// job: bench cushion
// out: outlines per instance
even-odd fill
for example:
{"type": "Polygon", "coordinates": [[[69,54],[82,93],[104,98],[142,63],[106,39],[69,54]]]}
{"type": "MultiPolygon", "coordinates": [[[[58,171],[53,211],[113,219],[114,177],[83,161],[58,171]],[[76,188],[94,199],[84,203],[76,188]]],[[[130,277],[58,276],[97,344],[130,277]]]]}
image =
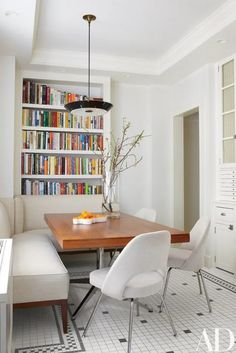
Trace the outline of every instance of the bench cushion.
{"type": "Polygon", "coordinates": [[[56,248],[57,252],[63,251],[56,239],[55,237],[52,233],[49,228],[44,228],[42,229],[36,229],[19,234],[17,234],[17,236],[21,236],[21,235],[26,233],[29,234],[36,235],[40,235],[44,236],[46,235],[50,241],[51,241],[55,248],[56,248]]]}
{"type": "Polygon", "coordinates": [[[49,240],[47,235],[31,232],[23,232],[25,233],[15,235],[13,238],[13,283],[14,303],[18,303],[42,301],[67,299],[69,287],[69,276],[67,270],[61,261],[53,245],[49,240]]]}

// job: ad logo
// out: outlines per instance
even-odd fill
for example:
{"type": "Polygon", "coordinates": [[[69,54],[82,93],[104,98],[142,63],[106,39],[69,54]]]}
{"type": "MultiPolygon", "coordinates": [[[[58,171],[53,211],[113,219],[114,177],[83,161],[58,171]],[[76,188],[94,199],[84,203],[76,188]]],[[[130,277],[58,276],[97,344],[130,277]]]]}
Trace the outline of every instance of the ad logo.
{"type": "Polygon", "coordinates": [[[229,329],[225,328],[215,328],[213,332],[213,338],[211,333],[208,334],[207,330],[205,328],[203,331],[198,344],[196,351],[200,351],[201,353],[202,349],[208,349],[206,350],[209,352],[220,352],[220,353],[229,351],[234,345],[235,341],[233,332],[229,329]]]}

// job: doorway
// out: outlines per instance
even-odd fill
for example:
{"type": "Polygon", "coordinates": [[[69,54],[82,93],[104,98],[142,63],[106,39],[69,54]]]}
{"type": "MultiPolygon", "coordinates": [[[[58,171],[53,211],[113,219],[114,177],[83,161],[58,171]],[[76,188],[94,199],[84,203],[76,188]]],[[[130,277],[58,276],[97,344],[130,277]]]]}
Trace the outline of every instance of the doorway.
{"type": "Polygon", "coordinates": [[[174,129],[174,226],[180,228],[190,231],[193,226],[199,218],[199,208],[200,210],[199,201],[199,150],[199,111],[198,108],[186,112],[179,116],[174,117],[173,125],[174,129]]]}

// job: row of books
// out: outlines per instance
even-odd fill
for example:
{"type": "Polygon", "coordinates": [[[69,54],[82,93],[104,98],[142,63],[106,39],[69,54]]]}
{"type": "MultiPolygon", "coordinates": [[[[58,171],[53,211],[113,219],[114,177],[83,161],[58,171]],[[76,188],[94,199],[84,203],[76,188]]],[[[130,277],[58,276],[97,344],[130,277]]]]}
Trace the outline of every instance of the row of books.
{"type": "Polygon", "coordinates": [[[48,127],[69,128],[73,128],[96,129],[103,129],[103,116],[89,117],[81,117],[75,116],[67,112],[49,111],[44,110],[26,109],[22,109],[22,125],[25,126],[48,127]]]}
{"type": "Polygon", "coordinates": [[[55,150],[72,150],[95,151],[103,151],[103,135],[99,134],[84,134],[59,132],[45,131],[38,131],[22,130],[22,147],[25,149],[32,149],[55,150]]]}
{"type": "Polygon", "coordinates": [[[75,183],[67,182],[45,181],[31,180],[25,179],[27,180],[23,180],[22,187],[22,194],[25,195],[91,195],[102,194],[102,185],[91,185],[87,183],[75,183]]]}
{"type": "Polygon", "coordinates": [[[75,93],[64,92],[60,90],[54,88],[48,85],[43,84],[24,80],[23,83],[23,91],[22,96],[23,103],[39,104],[52,105],[63,105],[69,102],[81,100],[83,99],[83,96],[75,93]]]}
{"type": "MultiPolygon", "coordinates": [[[[63,105],[74,101],[83,100],[87,97],[76,93],[66,92],[55,88],[48,85],[34,82],[25,80],[23,82],[23,86],[22,99],[23,103],[37,104],[52,105],[63,105]]],[[[95,100],[102,100],[102,98],[92,98],[95,100]]]]}
{"type": "Polygon", "coordinates": [[[22,159],[21,170],[22,174],[31,175],[102,175],[103,170],[102,161],[101,159],[89,158],[83,158],[71,156],[47,156],[36,154],[26,154],[22,153],[22,159]]]}

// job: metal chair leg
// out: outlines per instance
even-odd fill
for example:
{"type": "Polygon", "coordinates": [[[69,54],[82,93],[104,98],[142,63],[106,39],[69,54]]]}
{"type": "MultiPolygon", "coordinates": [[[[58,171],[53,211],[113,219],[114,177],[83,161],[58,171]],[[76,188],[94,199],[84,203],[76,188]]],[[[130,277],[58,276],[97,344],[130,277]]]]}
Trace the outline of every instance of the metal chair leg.
{"type": "Polygon", "coordinates": [[[136,316],[140,316],[140,304],[138,300],[136,300],[136,316]]]}
{"type": "Polygon", "coordinates": [[[170,312],[163,296],[161,296],[162,304],[165,309],[166,312],[171,326],[173,333],[174,336],[177,336],[177,332],[175,328],[174,323],[171,316],[170,312]]]}
{"type": "Polygon", "coordinates": [[[81,309],[91,297],[94,293],[96,291],[96,287],[92,286],[91,287],[81,302],[76,309],[72,315],[72,320],[75,320],[76,318],[76,317],[81,309]]]}
{"type": "MultiPolygon", "coordinates": [[[[164,286],[163,294],[162,298],[163,296],[163,299],[165,299],[168,285],[171,271],[172,269],[172,267],[170,267],[167,272],[166,278],[164,286]]],[[[163,310],[163,306],[164,304],[162,300],[159,310],[159,312],[160,314],[163,310]]]]}
{"type": "Polygon", "coordinates": [[[85,337],[86,335],[92,320],[96,312],[98,307],[103,294],[101,293],[99,296],[99,297],[96,303],[89,319],[85,328],[83,335],[85,337]]]}
{"type": "Polygon", "coordinates": [[[128,341],[128,346],[127,353],[131,353],[131,346],[132,334],[133,322],[134,306],[134,299],[131,299],[130,302],[130,307],[129,324],[128,341]]]}
{"type": "Polygon", "coordinates": [[[200,277],[202,281],[203,287],[207,302],[208,307],[210,314],[212,311],[212,309],[210,301],[207,290],[204,278],[202,274],[201,270],[197,271],[199,272],[200,277]]]}
{"type": "Polygon", "coordinates": [[[97,248],[96,253],[96,268],[99,269],[99,251],[97,248]]]}
{"type": "Polygon", "coordinates": [[[200,276],[199,272],[195,273],[197,274],[197,276],[199,287],[200,295],[202,295],[202,289],[200,276]]]}

